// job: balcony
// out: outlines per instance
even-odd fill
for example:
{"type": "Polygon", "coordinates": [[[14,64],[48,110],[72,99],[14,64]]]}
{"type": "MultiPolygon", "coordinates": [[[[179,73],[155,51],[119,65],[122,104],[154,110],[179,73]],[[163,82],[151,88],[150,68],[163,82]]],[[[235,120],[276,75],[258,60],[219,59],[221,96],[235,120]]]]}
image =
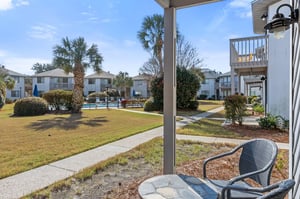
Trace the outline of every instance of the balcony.
{"type": "MultiPolygon", "coordinates": [[[[224,90],[232,89],[231,88],[231,82],[220,82],[219,85],[219,89],[224,90]]],[[[236,82],[234,83],[235,89],[237,87],[238,83],[236,82]]]]}
{"type": "Polygon", "coordinates": [[[230,65],[235,72],[241,75],[262,75],[266,74],[268,63],[268,36],[263,35],[263,36],[250,37],[234,39],[230,39],[230,65]]]}
{"type": "Polygon", "coordinates": [[[62,89],[63,90],[73,90],[74,84],[64,83],[51,83],[50,86],[50,90],[62,89]]]}

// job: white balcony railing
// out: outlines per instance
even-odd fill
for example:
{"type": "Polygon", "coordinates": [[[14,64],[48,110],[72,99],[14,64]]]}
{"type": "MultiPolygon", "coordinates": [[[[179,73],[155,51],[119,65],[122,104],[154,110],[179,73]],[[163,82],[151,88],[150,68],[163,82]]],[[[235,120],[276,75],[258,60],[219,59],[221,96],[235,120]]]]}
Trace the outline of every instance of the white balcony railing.
{"type": "Polygon", "coordinates": [[[65,90],[73,90],[74,84],[64,83],[51,83],[50,86],[50,90],[60,89],[65,90]]]}
{"type": "Polygon", "coordinates": [[[263,36],[250,37],[234,39],[230,39],[230,63],[231,67],[237,68],[258,67],[267,67],[268,61],[268,36],[263,35],[263,36]]]}

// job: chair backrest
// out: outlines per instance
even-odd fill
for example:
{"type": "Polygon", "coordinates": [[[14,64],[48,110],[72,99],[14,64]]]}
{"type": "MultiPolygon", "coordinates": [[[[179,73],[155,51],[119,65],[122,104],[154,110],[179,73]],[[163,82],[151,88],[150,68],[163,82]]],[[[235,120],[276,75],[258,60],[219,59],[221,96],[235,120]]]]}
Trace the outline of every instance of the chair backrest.
{"type": "Polygon", "coordinates": [[[278,150],[277,146],[273,141],[265,139],[253,139],[255,140],[250,140],[250,141],[243,144],[242,148],[242,152],[240,157],[239,166],[240,173],[241,175],[247,173],[255,171],[262,169],[266,170],[265,171],[256,175],[251,177],[251,179],[252,179],[258,183],[263,186],[266,186],[270,184],[270,180],[272,169],[277,157],[278,150]]]}
{"type": "Polygon", "coordinates": [[[288,180],[283,180],[279,185],[279,187],[266,194],[263,196],[256,198],[259,199],[284,199],[284,198],[292,187],[295,185],[295,181],[292,179],[286,179],[288,180]]]}

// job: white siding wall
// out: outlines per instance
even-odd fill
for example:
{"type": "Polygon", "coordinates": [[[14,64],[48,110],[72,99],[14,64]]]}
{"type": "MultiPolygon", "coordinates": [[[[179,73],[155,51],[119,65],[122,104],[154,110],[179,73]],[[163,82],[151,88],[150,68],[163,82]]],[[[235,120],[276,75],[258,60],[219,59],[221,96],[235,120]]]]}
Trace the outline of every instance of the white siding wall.
{"type": "MultiPolygon", "coordinates": [[[[276,39],[273,34],[270,35],[269,40],[269,60],[267,80],[267,92],[268,96],[267,101],[267,108],[268,112],[274,115],[280,115],[286,118],[289,118],[289,79],[290,67],[289,69],[290,63],[290,48],[289,44],[290,38],[290,31],[285,31],[285,37],[280,39],[276,39]]],[[[289,3],[289,0],[284,0],[269,7],[269,18],[275,14],[277,7],[283,3],[289,3]]],[[[280,12],[286,12],[289,10],[281,9],[280,12]]]]}
{"type": "Polygon", "coordinates": [[[197,95],[204,94],[208,95],[207,96],[207,98],[211,98],[214,94],[215,96],[215,79],[206,79],[204,84],[203,82],[200,86],[200,90],[199,90],[197,95]]]}
{"type": "Polygon", "coordinates": [[[6,93],[6,98],[13,100],[20,99],[18,98],[22,98],[24,97],[25,89],[24,90],[25,86],[24,77],[20,77],[10,76],[15,79],[15,85],[13,89],[12,90],[8,90],[7,88],[6,93]],[[12,92],[17,95],[12,96],[12,92]],[[17,80],[18,78],[18,82],[17,80]]]}
{"type": "Polygon", "coordinates": [[[89,84],[89,79],[84,79],[84,96],[88,96],[89,94],[89,92],[94,91],[94,92],[98,92],[96,89],[97,81],[95,81],[95,84],[89,84]]]}
{"type": "Polygon", "coordinates": [[[37,77],[33,77],[32,83],[33,87],[34,90],[34,86],[37,85],[38,91],[41,92],[48,92],[50,89],[50,78],[48,77],[41,77],[44,78],[44,82],[42,83],[37,83],[37,77]]]}
{"type": "Polygon", "coordinates": [[[131,89],[131,94],[129,94],[133,97],[135,97],[131,95],[133,95],[133,91],[140,93],[140,96],[146,98],[148,97],[148,91],[147,93],[148,84],[146,80],[134,80],[133,83],[133,87],[131,89]]]}

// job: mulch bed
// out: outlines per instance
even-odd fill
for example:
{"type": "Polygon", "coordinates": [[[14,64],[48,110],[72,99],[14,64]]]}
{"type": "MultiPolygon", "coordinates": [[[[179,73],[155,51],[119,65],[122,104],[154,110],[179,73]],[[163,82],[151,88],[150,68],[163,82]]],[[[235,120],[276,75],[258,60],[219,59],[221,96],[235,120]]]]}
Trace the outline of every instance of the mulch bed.
{"type": "MultiPolygon", "coordinates": [[[[258,126],[246,125],[238,126],[240,125],[229,125],[225,127],[237,133],[241,136],[249,139],[256,138],[263,138],[272,140],[276,142],[288,143],[289,141],[288,132],[275,129],[263,129],[258,126]]],[[[211,179],[229,179],[238,173],[238,166],[236,163],[238,160],[238,154],[234,155],[236,156],[232,156],[221,159],[217,164],[213,164],[209,165],[207,172],[211,179]]],[[[138,189],[138,185],[151,176],[147,176],[142,178],[136,179],[119,187],[118,189],[113,191],[107,198],[112,198],[116,197],[122,199],[140,199],[137,189],[138,189]]],[[[288,164],[289,152],[286,150],[280,150],[279,154],[277,158],[277,163],[273,170],[271,179],[271,183],[274,183],[284,179],[288,178],[288,164]]],[[[186,175],[196,176],[202,178],[202,166],[204,158],[199,159],[185,163],[176,169],[178,173],[182,173],[186,175]]],[[[159,173],[151,175],[159,175],[159,173]]]]}
{"type": "Polygon", "coordinates": [[[242,126],[236,125],[229,125],[224,127],[226,128],[233,131],[237,133],[242,137],[249,138],[247,139],[258,138],[264,138],[272,140],[276,142],[288,143],[289,142],[289,138],[288,133],[289,132],[277,129],[262,129],[261,127],[253,125],[240,125],[242,126]]]}
{"type": "MultiPolygon", "coordinates": [[[[149,165],[142,163],[143,160],[138,159],[129,161],[132,166],[126,165],[121,166],[119,165],[112,166],[111,169],[101,172],[100,176],[95,175],[89,182],[76,182],[73,186],[77,186],[81,189],[86,186],[88,190],[86,190],[80,194],[76,193],[69,195],[67,190],[60,192],[52,193],[52,198],[103,198],[116,199],[114,198],[123,199],[140,199],[138,192],[138,187],[140,183],[149,178],[156,175],[161,175],[162,173],[161,169],[153,168],[149,165]],[[110,186],[106,187],[104,184],[105,178],[110,186]],[[140,168],[136,166],[140,164],[140,168]],[[92,192],[89,195],[88,192],[92,192]]],[[[241,137],[245,137],[245,139],[260,138],[264,138],[279,142],[288,143],[288,133],[283,131],[262,129],[257,126],[246,126],[230,125],[225,127],[238,133],[241,137]]],[[[238,173],[237,169],[238,153],[237,155],[224,158],[218,161],[217,163],[209,165],[207,172],[212,179],[229,179],[238,173]]],[[[217,147],[216,150],[202,156],[195,160],[186,162],[176,168],[176,173],[181,173],[186,175],[190,175],[202,178],[202,166],[204,159],[205,159],[221,152],[217,147]]],[[[287,150],[280,150],[277,159],[277,163],[272,172],[271,183],[273,183],[288,178],[288,156],[289,154],[287,150]]],[[[232,146],[231,147],[221,150],[229,150],[232,146]]]]}

